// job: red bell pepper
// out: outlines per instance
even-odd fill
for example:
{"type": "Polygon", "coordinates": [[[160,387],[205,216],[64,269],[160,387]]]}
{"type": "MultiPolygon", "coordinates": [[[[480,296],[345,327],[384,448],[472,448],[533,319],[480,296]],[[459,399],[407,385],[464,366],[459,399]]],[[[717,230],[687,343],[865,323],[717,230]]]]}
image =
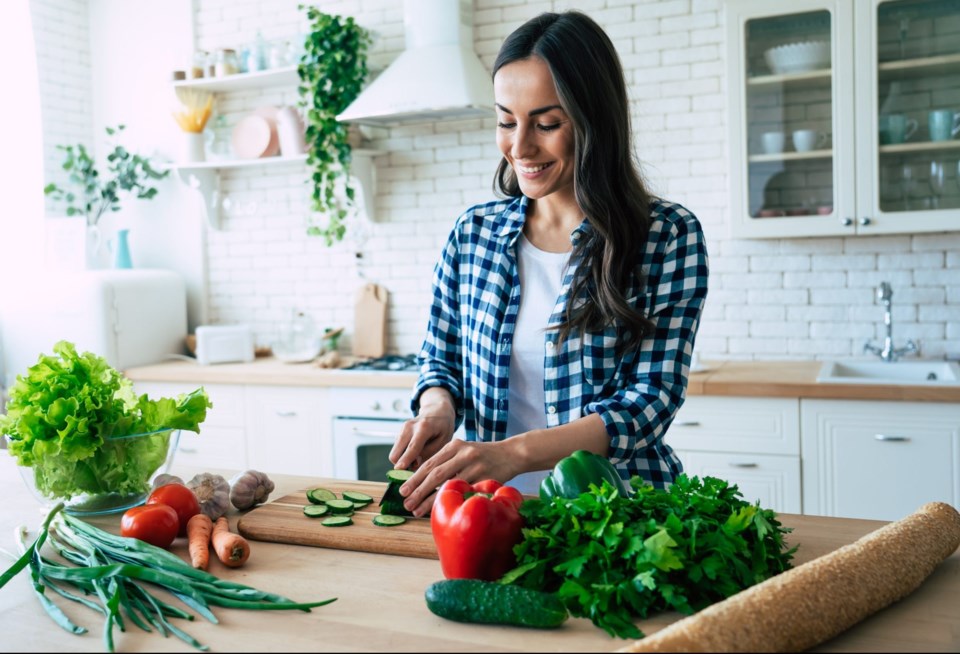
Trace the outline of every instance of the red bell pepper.
{"type": "Polygon", "coordinates": [[[521,541],[523,520],[518,511],[524,496],[516,489],[493,480],[484,480],[472,485],[461,479],[450,479],[442,485],[431,509],[431,526],[443,573],[447,579],[465,578],[494,581],[516,565],[513,547],[521,541]]]}

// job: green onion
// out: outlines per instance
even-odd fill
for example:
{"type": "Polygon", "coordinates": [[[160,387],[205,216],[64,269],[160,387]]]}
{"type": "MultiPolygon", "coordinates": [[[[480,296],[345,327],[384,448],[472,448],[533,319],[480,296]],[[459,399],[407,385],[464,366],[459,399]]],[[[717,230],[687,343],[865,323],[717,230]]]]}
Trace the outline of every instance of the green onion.
{"type": "Polygon", "coordinates": [[[148,590],[149,586],[165,591],[196,613],[215,624],[219,622],[210,606],[254,610],[309,610],[334,602],[336,598],[310,602],[300,602],[238,583],[220,579],[214,575],[194,568],[172,553],[135,539],[116,536],[62,512],[62,502],[48,514],[34,542],[27,546],[24,529],[20,535],[21,556],[0,577],[0,588],[25,568],[29,567],[34,591],[43,608],[58,626],[74,634],[86,633],[86,629],[73,623],[45,592],[48,588],[55,594],[82,605],[103,616],[103,643],[108,652],[114,652],[114,626],[125,632],[125,618],[145,632],[156,632],[165,637],[171,634],[198,650],[205,651],[209,648],[172,623],[168,617],[194,621],[194,614],[155,596],[148,590]],[[49,544],[67,564],[51,560],[41,555],[41,549],[45,543],[49,544]],[[67,590],[64,586],[73,586],[87,597],[82,597],[67,590]]]}

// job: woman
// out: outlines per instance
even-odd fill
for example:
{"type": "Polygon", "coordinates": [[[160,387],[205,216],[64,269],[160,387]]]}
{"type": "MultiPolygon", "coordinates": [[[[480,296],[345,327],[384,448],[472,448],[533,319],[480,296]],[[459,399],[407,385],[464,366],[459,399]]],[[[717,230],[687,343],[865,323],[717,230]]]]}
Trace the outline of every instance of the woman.
{"type": "Polygon", "coordinates": [[[595,22],[580,12],[545,13],[520,26],[503,44],[493,67],[498,146],[503,154],[493,188],[506,199],[472,207],[459,218],[435,267],[432,304],[413,404],[415,417],[406,422],[388,458],[399,468],[417,468],[401,489],[407,508],[419,516],[429,511],[434,490],[449,478],[495,479],[536,495],[538,483],[559,460],[582,448],[607,456],[625,479],[637,474],[658,487],[667,486],[683,467],[662,437],[684,398],[691,353],[707,288],[707,254],[699,222],[685,208],[649,196],[633,163],[627,94],[621,66],[612,42],[595,22]],[[466,440],[452,438],[460,422],[465,420],[466,440]]]}

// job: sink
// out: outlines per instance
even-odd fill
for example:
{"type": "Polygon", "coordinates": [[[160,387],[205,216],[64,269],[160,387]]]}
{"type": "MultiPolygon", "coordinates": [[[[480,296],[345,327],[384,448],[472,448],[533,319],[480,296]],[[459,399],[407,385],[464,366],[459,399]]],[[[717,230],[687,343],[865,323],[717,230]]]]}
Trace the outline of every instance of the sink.
{"type": "Polygon", "coordinates": [[[816,380],[820,383],[927,385],[947,386],[960,385],[960,366],[956,363],[946,361],[924,360],[912,360],[892,362],[876,361],[827,361],[821,367],[816,380]]]}

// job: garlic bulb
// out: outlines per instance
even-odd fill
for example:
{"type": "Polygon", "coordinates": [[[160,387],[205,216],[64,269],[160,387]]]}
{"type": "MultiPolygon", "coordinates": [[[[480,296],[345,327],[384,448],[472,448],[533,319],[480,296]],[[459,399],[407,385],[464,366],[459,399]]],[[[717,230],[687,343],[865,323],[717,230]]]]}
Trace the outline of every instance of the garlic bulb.
{"type": "Polygon", "coordinates": [[[234,477],[231,481],[230,500],[234,507],[240,510],[248,509],[267,500],[275,485],[266,474],[255,470],[247,470],[234,477]]]}

